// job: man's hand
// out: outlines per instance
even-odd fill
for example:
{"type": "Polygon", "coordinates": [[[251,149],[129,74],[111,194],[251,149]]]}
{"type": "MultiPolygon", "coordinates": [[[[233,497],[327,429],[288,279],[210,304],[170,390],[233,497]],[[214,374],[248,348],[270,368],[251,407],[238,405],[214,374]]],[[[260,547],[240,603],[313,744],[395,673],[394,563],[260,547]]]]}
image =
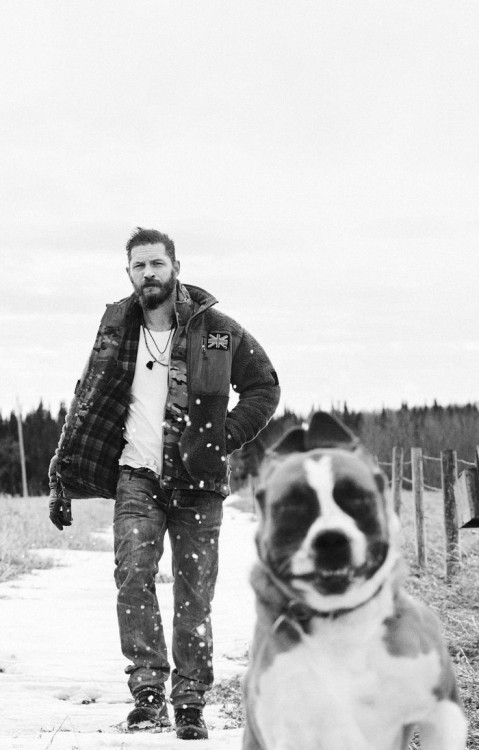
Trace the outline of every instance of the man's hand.
{"type": "Polygon", "coordinates": [[[50,520],[59,530],[63,530],[63,527],[72,525],[71,500],[65,498],[59,482],[56,478],[52,477],[50,480],[50,490],[49,513],[50,520]]]}

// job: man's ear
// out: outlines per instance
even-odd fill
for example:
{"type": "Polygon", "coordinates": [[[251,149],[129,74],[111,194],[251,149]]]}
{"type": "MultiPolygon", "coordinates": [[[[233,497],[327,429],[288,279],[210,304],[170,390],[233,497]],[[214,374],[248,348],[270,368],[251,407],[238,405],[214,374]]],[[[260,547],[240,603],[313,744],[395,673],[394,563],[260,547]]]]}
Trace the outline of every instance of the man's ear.
{"type": "Polygon", "coordinates": [[[126,272],[130,281],[131,281],[131,277],[130,273],[129,264],[125,269],[126,272]]]}
{"type": "Polygon", "coordinates": [[[180,272],[180,261],[176,260],[174,260],[172,266],[173,264],[173,268],[178,276],[180,272]]]}

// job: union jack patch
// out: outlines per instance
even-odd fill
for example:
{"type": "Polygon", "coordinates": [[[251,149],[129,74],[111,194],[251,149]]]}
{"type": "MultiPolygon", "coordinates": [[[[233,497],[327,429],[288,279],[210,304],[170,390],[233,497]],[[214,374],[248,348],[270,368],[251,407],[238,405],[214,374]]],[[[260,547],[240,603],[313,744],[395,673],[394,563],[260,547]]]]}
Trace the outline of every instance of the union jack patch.
{"type": "Polygon", "coordinates": [[[207,345],[207,349],[217,349],[221,350],[228,351],[230,347],[230,333],[220,332],[215,331],[213,332],[208,332],[207,345]]]}

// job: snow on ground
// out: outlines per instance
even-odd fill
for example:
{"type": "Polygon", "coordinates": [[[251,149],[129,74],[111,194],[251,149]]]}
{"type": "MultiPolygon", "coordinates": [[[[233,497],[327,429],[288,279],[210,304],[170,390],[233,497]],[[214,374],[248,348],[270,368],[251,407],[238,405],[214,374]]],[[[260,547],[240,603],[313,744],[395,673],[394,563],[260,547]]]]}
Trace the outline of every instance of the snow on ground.
{"type": "MultiPolygon", "coordinates": [[[[41,570],[0,585],[0,750],[94,750],[104,748],[124,750],[185,747],[185,742],[177,739],[175,733],[123,733],[117,729],[133,706],[123,670],[127,663],[120,651],[115,599],[116,591],[113,579],[113,553],[107,552],[48,550],[48,554],[57,558],[60,565],[47,570],[41,570]],[[84,704],[89,698],[95,698],[95,702],[84,704]]],[[[244,655],[251,637],[254,621],[254,598],[247,579],[254,557],[254,518],[231,507],[226,502],[224,522],[220,538],[220,568],[213,610],[215,678],[219,681],[244,671],[244,655]]],[[[226,718],[219,716],[219,706],[206,706],[205,713],[207,724],[211,727],[209,740],[202,744],[212,750],[240,750],[242,729],[224,729],[226,718]]],[[[171,583],[158,584],[158,593],[167,639],[171,643],[172,602],[171,583]]],[[[170,555],[167,549],[160,565],[160,572],[170,573],[170,555]]]]}

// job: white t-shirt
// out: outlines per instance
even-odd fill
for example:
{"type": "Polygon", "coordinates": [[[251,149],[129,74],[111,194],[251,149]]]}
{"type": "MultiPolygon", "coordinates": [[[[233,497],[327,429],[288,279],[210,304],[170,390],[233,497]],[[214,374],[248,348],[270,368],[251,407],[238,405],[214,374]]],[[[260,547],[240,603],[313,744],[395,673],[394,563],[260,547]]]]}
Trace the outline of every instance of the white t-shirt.
{"type": "MultiPolygon", "coordinates": [[[[150,369],[146,364],[153,361],[152,353],[158,360],[160,356],[149,335],[149,330],[141,329],[134,377],[131,388],[131,400],[125,424],[124,437],[126,444],[119,460],[120,465],[126,464],[135,468],[146,467],[158,474],[162,473],[163,426],[165,409],[168,392],[168,379],[169,367],[155,362],[150,369]],[[145,333],[148,344],[149,352],[145,343],[145,333]]],[[[172,335],[171,331],[151,332],[159,350],[163,352],[169,366],[172,335]]]]}

